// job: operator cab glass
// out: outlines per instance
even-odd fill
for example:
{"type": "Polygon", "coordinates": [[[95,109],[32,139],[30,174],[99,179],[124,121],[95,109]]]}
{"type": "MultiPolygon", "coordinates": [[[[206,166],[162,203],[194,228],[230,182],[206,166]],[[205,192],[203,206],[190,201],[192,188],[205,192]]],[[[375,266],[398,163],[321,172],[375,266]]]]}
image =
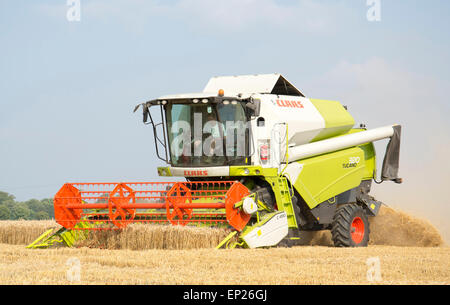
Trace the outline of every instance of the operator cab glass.
{"type": "Polygon", "coordinates": [[[172,166],[183,167],[217,166],[238,165],[244,163],[248,155],[248,135],[246,115],[242,105],[238,102],[223,104],[225,103],[204,103],[200,102],[196,104],[189,101],[177,101],[175,102],[169,102],[166,106],[167,129],[171,161],[172,166]]]}

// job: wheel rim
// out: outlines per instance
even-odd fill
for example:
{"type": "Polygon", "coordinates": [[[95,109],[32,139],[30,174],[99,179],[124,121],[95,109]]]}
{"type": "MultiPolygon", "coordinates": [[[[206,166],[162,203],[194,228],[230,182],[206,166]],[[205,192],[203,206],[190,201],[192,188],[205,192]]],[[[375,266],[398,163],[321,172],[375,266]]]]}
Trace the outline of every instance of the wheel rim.
{"type": "Polygon", "coordinates": [[[359,244],[363,240],[365,231],[364,224],[363,220],[359,217],[355,217],[351,225],[351,237],[355,244],[359,244]]]}

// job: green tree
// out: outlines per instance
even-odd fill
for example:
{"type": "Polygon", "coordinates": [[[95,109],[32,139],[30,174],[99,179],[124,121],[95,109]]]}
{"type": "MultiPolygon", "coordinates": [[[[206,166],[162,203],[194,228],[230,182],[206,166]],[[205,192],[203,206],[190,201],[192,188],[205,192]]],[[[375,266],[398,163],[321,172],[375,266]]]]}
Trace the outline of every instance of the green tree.
{"type": "Polygon", "coordinates": [[[54,212],[53,199],[42,199],[41,202],[43,208],[41,209],[44,211],[49,215],[49,218],[54,218],[54,212]]]}
{"type": "Polygon", "coordinates": [[[16,203],[13,210],[13,219],[17,220],[21,219],[25,220],[29,220],[31,215],[31,211],[27,206],[25,203],[16,203]]]}
{"type": "Polygon", "coordinates": [[[44,206],[42,202],[39,200],[35,199],[31,199],[25,202],[25,203],[29,209],[35,213],[36,213],[40,211],[44,210],[44,206]]]}
{"type": "Polygon", "coordinates": [[[9,200],[10,201],[15,201],[15,197],[12,195],[8,193],[0,191],[0,204],[2,204],[4,202],[9,200]]]}
{"type": "Polygon", "coordinates": [[[40,220],[50,219],[50,218],[47,212],[43,211],[39,211],[37,212],[33,215],[34,220],[35,219],[40,220]]]}
{"type": "Polygon", "coordinates": [[[17,202],[14,196],[6,192],[0,191],[0,219],[10,219],[14,220],[21,219],[29,220],[34,219],[49,219],[54,218],[54,214],[53,199],[46,198],[41,200],[35,199],[31,199],[24,202],[17,202]]]}
{"type": "Polygon", "coordinates": [[[7,205],[1,204],[0,207],[0,220],[6,220],[10,219],[11,216],[11,212],[7,205]]]}
{"type": "Polygon", "coordinates": [[[0,204],[2,204],[8,207],[12,213],[12,211],[16,203],[15,201],[11,199],[8,199],[4,201],[0,204]]]}

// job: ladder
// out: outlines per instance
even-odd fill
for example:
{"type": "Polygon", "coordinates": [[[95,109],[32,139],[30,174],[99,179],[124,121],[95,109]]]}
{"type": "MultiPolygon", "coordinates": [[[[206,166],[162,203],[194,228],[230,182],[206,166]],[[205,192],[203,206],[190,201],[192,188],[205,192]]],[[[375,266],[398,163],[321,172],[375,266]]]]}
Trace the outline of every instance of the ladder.
{"type": "Polygon", "coordinates": [[[294,229],[298,229],[298,227],[296,219],[292,202],[291,193],[286,177],[282,176],[275,177],[267,177],[267,179],[272,186],[273,192],[274,192],[277,205],[279,211],[283,211],[286,212],[288,221],[288,227],[294,229]]]}

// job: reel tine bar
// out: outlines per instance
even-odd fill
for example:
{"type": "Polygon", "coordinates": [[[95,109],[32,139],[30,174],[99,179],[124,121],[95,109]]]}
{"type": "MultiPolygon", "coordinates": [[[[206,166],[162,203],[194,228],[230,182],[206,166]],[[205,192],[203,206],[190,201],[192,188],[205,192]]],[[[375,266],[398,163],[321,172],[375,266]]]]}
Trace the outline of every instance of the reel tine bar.
{"type": "Polygon", "coordinates": [[[54,197],[55,220],[67,229],[77,229],[75,224],[82,222],[97,224],[80,228],[88,230],[109,229],[123,229],[130,223],[164,223],[168,222],[174,225],[185,225],[189,223],[203,223],[211,225],[227,222],[235,227],[230,221],[229,214],[235,216],[237,212],[232,205],[248,194],[248,190],[243,185],[236,181],[198,181],[194,182],[142,182],[120,183],[66,183],[54,197]]]}

